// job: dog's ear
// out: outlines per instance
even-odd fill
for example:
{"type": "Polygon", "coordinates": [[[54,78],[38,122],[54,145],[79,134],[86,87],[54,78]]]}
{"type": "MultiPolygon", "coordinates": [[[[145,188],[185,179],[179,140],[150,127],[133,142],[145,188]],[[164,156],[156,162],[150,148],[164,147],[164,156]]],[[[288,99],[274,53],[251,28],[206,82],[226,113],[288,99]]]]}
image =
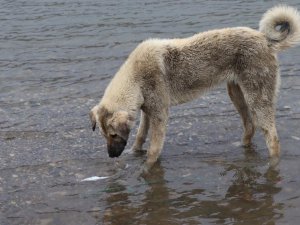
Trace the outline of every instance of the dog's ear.
{"type": "Polygon", "coordinates": [[[96,126],[97,122],[97,116],[98,106],[96,106],[90,111],[89,115],[92,126],[92,130],[95,131],[96,126]]]}
{"type": "Polygon", "coordinates": [[[127,111],[118,111],[114,113],[114,114],[111,121],[111,124],[114,129],[123,139],[127,140],[132,126],[133,126],[133,118],[129,115],[127,111]]]}

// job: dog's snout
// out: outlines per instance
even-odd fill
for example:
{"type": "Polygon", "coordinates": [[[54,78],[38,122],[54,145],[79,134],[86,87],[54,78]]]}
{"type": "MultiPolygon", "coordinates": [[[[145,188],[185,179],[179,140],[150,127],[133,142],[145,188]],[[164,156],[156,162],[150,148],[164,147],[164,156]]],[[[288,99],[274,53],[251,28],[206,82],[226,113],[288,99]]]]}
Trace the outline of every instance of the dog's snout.
{"type": "Polygon", "coordinates": [[[125,148],[125,147],[127,143],[126,139],[121,141],[117,142],[112,142],[107,144],[107,148],[109,157],[113,158],[115,157],[119,157],[122,153],[125,148]]]}

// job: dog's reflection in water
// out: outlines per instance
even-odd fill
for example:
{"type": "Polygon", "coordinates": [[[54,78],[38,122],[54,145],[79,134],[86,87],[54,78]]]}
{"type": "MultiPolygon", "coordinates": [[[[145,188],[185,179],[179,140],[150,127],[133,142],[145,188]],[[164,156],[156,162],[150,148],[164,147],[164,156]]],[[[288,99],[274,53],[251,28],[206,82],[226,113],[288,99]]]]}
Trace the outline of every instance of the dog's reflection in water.
{"type": "MultiPolygon", "coordinates": [[[[199,221],[214,221],[214,223],[222,223],[229,220],[238,223],[261,224],[268,221],[268,224],[275,224],[276,220],[283,216],[282,210],[284,206],[282,203],[277,203],[274,199],[274,195],[280,192],[281,188],[277,184],[281,181],[280,171],[272,166],[262,165],[265,159],[261,159],[259,155],[254,151],[245,151],[245,159],[234,162],[226,162],[223,171],[220,176],[228,177],[228,182],[221,187],[221,191],[216,189],[217,184],[209,189],[203,189],[201,183],[207,181],[188,178],[188,180],[182,177],[165,177],[165,170],[159,160],[153,167],[151,172],[141,178],[136,176],[136,183],[120,186],[115,193],[108,193],[106,201],[106,211],[103,218],[104,224],[182,224],[186,223],[193,224],[199,224],[199,221]],[[224,197],[220,194],[225,192],[224,197]]],[[[196,172],[201,174],[201,167],[196,172]]]]}

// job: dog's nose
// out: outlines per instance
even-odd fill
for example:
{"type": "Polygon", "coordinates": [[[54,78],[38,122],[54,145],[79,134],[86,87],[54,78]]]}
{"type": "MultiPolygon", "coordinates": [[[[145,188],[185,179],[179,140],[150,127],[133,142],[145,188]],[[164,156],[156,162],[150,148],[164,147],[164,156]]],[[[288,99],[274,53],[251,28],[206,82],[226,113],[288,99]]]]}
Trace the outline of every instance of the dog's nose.
{"type": "Polygon", "coordinates": [[[109,157],[112,158],[119,157],[121,155],[122,151],[108,150],[109,157]]]}
{"type": "Polygon", "coordinates": [[[125,147],[127,143],[125,140],[124,141],[118,142],[112,142],[112,143],[107,145],[107,148],[109,157],[113,158],[115,157],[119,157],[122,153],[125,148],[125,147]]]}

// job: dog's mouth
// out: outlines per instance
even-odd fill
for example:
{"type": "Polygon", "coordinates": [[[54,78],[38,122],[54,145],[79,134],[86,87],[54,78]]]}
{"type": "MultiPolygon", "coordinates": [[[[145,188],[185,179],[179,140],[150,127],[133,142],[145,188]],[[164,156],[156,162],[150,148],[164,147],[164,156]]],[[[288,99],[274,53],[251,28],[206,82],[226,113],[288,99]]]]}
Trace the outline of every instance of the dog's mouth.
{"type": "Polygon", "coordinates": [[[125,147],[127,143],[127,141],[122,139],[121,141],[116,142],[112,142],[109,144],[107,144],[107,148],[109,157],[113,158],[115,157],[119,157],[122,153],[125,148],[125,147]]]}

